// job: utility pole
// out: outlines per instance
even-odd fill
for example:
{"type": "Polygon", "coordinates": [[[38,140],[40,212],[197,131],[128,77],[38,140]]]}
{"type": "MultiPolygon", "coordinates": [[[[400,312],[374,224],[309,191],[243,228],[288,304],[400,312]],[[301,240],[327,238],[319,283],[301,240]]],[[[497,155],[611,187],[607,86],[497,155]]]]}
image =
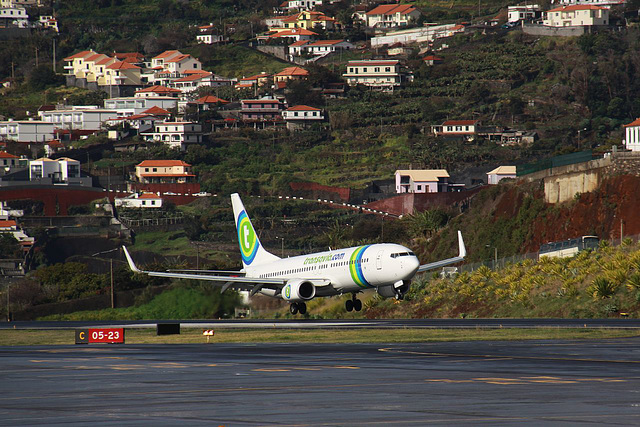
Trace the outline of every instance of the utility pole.
{"type": "Polygon", "coordinates": [[[7,283],[7,322],[10,322],[11,320],[10,307],[10,285],[11,284],[7,283]]]}
{"type": "Polygon", "coordinates": [[[39,51],[38,47],[35,47],[35,64],[37,68],[39,64],[38,51],[39,51]]]}
{"type": "Polygon", "coordinates": [[[56,72],[56,40],[54,36],[52,40],[53,42],[53,51],[52,56],[53,56],[52,60],[52,64],[54,73],[56,72]]]}
{"type": "Polygon", "coordinates": [[[111,309],[115,308],[114,301],[114,284],[113,265],[113,260],[111,257],[110,262],[110,277],[111,297],[111,309]]]}

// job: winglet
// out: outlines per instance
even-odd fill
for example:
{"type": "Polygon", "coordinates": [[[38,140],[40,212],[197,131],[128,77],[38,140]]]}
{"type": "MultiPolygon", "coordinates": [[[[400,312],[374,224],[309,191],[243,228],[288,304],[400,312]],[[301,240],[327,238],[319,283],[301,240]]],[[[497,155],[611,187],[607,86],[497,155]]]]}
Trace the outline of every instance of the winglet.
{"type": "Polygon", "coordinates": [[[466,257],[466,249],[461,232],[462,231],[458,230],[459,251],[459,257],[462,258],[466,257]]]}
{"type": "Polygon", "coordinates": [[[133,272],[139,273],[143,273],[144,272],[137,268],[133,260],[126,247],[123,245],[122,247],[124,251],[128,263],[130,268],[133,272]]]}

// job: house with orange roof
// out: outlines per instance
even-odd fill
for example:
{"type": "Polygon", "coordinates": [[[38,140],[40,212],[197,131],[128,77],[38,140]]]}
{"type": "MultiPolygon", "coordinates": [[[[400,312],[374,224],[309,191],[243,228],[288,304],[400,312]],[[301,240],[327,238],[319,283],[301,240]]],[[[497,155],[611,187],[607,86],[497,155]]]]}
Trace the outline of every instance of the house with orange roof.
{"type": "Polygon", "coordinates": [[[241,78],[234,88],[240,89],[245,88],[251,88],[255,86],[260,87],[264,86],[270,83],[272,75],[265,72],[263,72],[257,75],[246,77],[241,78]]]}
{"type": "Polygon", "coordinates": [[[428,55],[424,57],[423,56],[422,61],[427,65],[432,66],[434,65],[443,63],[443,58],[439,57],[435,55],[428,55]]]}
{"type": "Polygon", "coordinates": [[[210,72],[202,71],[200,72],[188,74],[178,79],[174,80],[170,83],[171,87],[179,90],[183,93],[188,93],[196,90],[201,87],[212,87],[231,86],[234,80],[218,76],[210,72]]]}
{"type": "Polygon", "coordinates": [[[303,68],[295,66],[291,67],[288,67],[279,72],[274,75],[274,83],[277,84],[282,82],[286,83],[290,80],[303,80],[308,78],[309,72],[303,68]]]}
{"type": "Polygon", "coordinates": [[[193,182],[195,178],[195,174],[193,174],[191,165],[181,160],[146,160],[135,166],[135,175],[138,182],[143,183],[182,183],[193,182]]]}
{"type": "Polygon", "coordinates": [[[286,109],[282,112],[282,116],[286,123],[287,129],[294,131],[306,128],[316,123],[322,122],[325,118],[321,109],[304,105],[298,105],[286,109]]]}
{"type": "Polygon", "coordinates": [[[159,85],[154,85],[136,91],[134,96],[142,98],[155,97],[172,97],[176,98],[182,93],[179,89],[166,87],[159,85]]]}
{"type": "Polygon", "coordinates": [[[288,29],[294,29],[298,28],[310,30],[318,28],[325,30],[334,30],[341,26],[336,19],[328,16],[321,12],[306,10],[282,19],[283,28],[288,29]]]}
{"type": "Polygon", "coordinates": [[[609,9],[600,6],[590,5],[571,5],[569,6],[563,6],[551,9],[544,13],[543,25],[551,27],[566,27],[579,26],[583,27],[600,26],[609,26],[609,9]]]}
{"type": "Polygon", "coordinates": [[[216,96],[210,94],[200,98],[195,101],[195,103],[200,111],[204,111],[216,109],[230,103],[229,101],[219,98],[216,96]]]}
{"type": "Polygon", "coordinates": [[[272,40],[285,40],[291,42],[297,42],[303,40],[315,40],[318,34],[312,31],[304,29],[298,28],[294,28],[292,29],[272,29],[269,33],[256,37],[258,41],[264,42],[268,42],[272,40]]]}
{"type": "Polygon", "coordinates": [[[384,28],[404,27],[416,22],[422,16],[422,12],[412,5],[404,4],[388,4],[384,5],[379,5],[365,14],[367,27],[384,28]]]}
{"type": "Polygon", "coordinates": [[[125,91],[133,91],[130,88],[140,85],[142,83],[141,76],[141,68],[133,63],[119,60],[117,58],[102,54],[90,50],[78,53],[63,59],[67,63],[64,67],[66,71],[65,75],[67,86],[75,86],[93,89],[98,89],[107,92],[111,96],[122,94],[125,91]]]}
{"type": "Polygon", "coordinates": [[[401,72],[400,62],[397,60],[357,60],[355,61],[349,61],[346,68],[346,72],[343,75],[349,85],[354,86],[360,84],[364,85],[376,90],[387,91],[392,91],[396,88],[400,87],[406,79],[405,75],[401,72]]]}

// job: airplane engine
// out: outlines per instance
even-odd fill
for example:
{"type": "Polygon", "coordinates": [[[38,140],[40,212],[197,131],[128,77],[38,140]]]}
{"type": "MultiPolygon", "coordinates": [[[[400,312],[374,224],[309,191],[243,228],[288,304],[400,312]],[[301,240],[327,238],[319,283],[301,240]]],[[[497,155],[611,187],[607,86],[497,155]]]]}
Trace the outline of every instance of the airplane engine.
{"type": "Polygon", "coordinates": [[[294,280],[289,280],[282,290],[281,294],[283,299],[287,301],[294,301],[292,302],[310,300],[315,297],[316,291],[315,286],[311,282],[302,280],[292,279],[294,280]]]}
{"type": "Polygon", "coordinates": [[[394,297],[403,296],[408,292],[410,287],[411,281],[406,280],[404,281],[400,281],[392,285],[390,285],[379,287],[377,289],[378,294],[386,298],[394,297]]]}

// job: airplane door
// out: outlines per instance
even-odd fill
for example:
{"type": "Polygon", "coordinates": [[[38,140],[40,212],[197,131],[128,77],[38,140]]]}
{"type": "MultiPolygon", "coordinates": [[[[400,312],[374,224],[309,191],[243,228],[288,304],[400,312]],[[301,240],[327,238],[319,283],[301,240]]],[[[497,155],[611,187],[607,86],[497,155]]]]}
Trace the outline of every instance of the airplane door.
{"type": "Polygon", "coordinates": [[[376,266],[377,270],[381,270],[382,268],[382,260],[383,250],[380,250],[377,255],[376,260],[376,266]]]}

